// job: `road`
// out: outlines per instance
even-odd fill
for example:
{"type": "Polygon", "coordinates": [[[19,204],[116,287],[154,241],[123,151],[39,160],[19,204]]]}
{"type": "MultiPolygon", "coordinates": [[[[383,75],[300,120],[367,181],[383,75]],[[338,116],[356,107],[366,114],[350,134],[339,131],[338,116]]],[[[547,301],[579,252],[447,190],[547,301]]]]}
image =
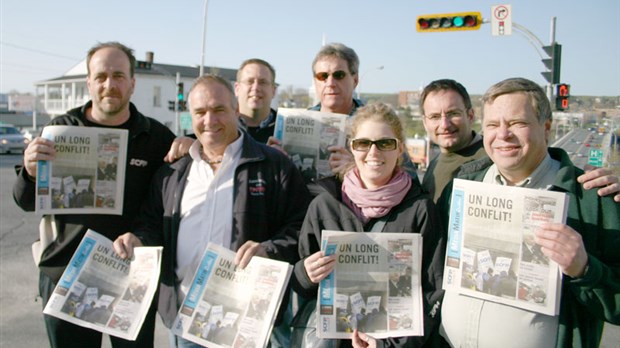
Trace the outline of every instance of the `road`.
{"type": "MultiPolygon", "coordinates": [[[[47,347],[48,344],[41,313],[42,309],[40,300],[37,295],[38,273],[32,259],[30,245],[37,238],[39,217],[33,213],[25,213],[15,205],[12,199],[12,187],[15,176],[13,166],[21,162],[21,155],[0,155],[0,162],[0,279],[0,347],[47,347]]],[[[601,348],[620,348],[620,326],[606,325],[601,348]]],[[[167,331],[158,319],[156,330],[156,348],[168,347],[167,331]]],[[[110,347],[109,340],[104,339],[103,347],[110,347]]]]}

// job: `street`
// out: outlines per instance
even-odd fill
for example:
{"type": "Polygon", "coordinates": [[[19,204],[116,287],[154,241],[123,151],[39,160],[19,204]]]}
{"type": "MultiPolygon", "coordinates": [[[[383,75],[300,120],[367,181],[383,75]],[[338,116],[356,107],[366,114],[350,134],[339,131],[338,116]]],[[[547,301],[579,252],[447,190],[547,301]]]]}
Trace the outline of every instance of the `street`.
{"type": "MultiPolygon", "coordinates": [[[[14,165],[22,162],[22,155],[0,155],[0,184],[1,190],[0,211],[0,309],[0,347],[48,347],[47,339],[41,313],[42,309],[40,300],[37,296],[38,272],[33,262],[30,247],[31,243],[37,239],[39,217],[33,213],[25,213],[14,204],[12,197],[12,186],[15,178],[14,165]]],[[[615,348],[620,347],[620,327],[607,324],[605,330],[601,347],[615,348]]],[[[167,331],[158,318],[156,333],[156,347],[168,347],[167,331]]],[[[105,337],[103,347],[110,347],[109,342],[105,337]]]]}

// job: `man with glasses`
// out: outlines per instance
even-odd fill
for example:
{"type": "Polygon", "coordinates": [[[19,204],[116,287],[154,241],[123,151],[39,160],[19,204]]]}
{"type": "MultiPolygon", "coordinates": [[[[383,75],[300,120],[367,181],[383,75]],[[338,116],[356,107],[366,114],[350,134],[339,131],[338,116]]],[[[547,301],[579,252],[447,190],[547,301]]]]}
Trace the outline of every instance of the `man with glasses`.
{"type": "Polygon", "coordinates": [[[271,108],[271,102],[275,95],[277,87],[275,80],[276,73],[274,68],[267,62],[261,59],[254,58],[243,61],[237,73],[237,80],[234,86],[235,90],[235,94],[239,103],[240,122],[245,128],[250,136],[260,143],[267,143],[269,137],[273,135],[275,126],[276,115],[276,111],[271,108]]]}
{"type": "MultiPolygon", "coordinates": [[[[354,50],[341,43],[330,43],[322,47],[313,60],[312,68],[314,79],[315,92],[320,101],[320,103],[309,109],[317,111],[353,115],[357,108],[363,105],[362,101],[353,98],[354,91],[359,81],[359,58],[354,50]]],[[[345,148],[340,146],[332,146],[327,149],[332,153],[329,160],[333,173],[342,173],[353,160],[351,153],[345,148]]]]}
{"type": "MultiPolygon", "coordinates": [[[[312,67],[314,79],[315,93],[320,99],[320,103],[309,109],[318,111],[353,115],[359,106],[363,106],[363,102],[352,97],[359,80],[359,58],[354,50],[341,43],[331,43],[323,46],[314,58],[312,67]]],[[[343,146],[331,146],[327,149],[331,152],[329,163],[333,173],[342,175],[353,161],[352,154],[343,146]]],[[[415,167],[406,151],[403,155],[402,169],[411,175],[415,182],[419,183],[415,167]]],[[[317,193],[311,188],[312,194],[317,193]]]]}
{"type": "Polygon", "coordinates": [[[440,148],[440,154],[431,161],[423,178],[422,185],[431,195],[436,203],[444,188],[452,179],[462,164],[485,157],[486,153],[483,146],[482,137],[472,129],[475,116],[470,97],[465,87],[455,80],[447,79],[440,79],[432,82],[424,88],[420,98],[420,104],[424,127],[430,140],[440,148]]]}
{"type": "MultiPolygon", "coordinates": [[[[440,154],[431,161],[423,179],[422,186],[432,195],[435,202],[439,199],[445,187],[457,174],[463,164],[476,160],[487,157],[483,144],[482,136],[473,130],[473,125],[475,116],[470,97],[464,86],[455,80],[447,79],[441,79],[432,82],[424,88],[420,100],[420,104],[424,127],[431,141],[439,146],[440,154]]],[[[611,170],[604,168],[597,168],[582,175],[578,179],[585,189],[600,187],[598,194],[602,196],[616,193],[615,200],[620,203],[620,186],[617,176],[612,175],[611,170]]]]}

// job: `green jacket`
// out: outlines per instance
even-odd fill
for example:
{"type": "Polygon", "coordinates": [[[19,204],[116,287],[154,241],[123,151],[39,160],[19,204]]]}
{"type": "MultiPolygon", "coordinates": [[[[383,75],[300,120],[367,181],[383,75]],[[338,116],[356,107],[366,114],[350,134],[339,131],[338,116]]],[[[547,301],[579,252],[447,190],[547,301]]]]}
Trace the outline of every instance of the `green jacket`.
{"type": "MultiPolygon", "coordinates": [[[[561,162],[552,190],[567,193],[569,197],[569,206],[566,224],[581,234],[589,259],[589,266],[585,275],[577,279],[564,275],[562,283],[562,294],[559,318],[559,329],[557,335],[557,347],[598,347],[602,334],[604,321],[616,325],[620,324],[620,204],[614,202],[612,197],[599,197],[596,189],[586,190],[575,179],[584,172],[573,165],[565,151],[557,148],[548,148],[551,158],[561,162]]],[[[488,157],[480,160],[464,164],[458,177],[466,180],[482,181],[488,169],[493,163],[488,157]]],[[[443,193],[438,204],[440,211],[449,214],[448,206],[452,189],[451,183],[443,193]]],[[[449,216],[443,216],[447,224],[449,216]]]]}

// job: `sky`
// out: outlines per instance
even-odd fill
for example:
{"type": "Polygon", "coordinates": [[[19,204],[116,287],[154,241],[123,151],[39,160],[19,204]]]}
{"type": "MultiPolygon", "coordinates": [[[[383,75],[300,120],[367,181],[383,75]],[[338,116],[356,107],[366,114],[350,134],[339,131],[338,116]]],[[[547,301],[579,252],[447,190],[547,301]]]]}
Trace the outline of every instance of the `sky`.
{"type": "MultiPolygon", "coordinates": [[[[453,78],[464,84],[471,94],[483,94],[489,86],[505,78],[518,76],[530,79],[542,85],[547,83],[540,72],[546,70],[541,60],[542,51],[515,28],[511,36],[496,37],[491,35],[491,24],[483,24],[480,30],[437,33],[420,33],[416,31],[416,17],[423,14],[479,11],[485,19],[491,19],[491,5],[512,4],[512,21],[531,32],[546,45],[550,43],[551,18],[556,17],[556,41],[562,45],[561,82],[571,84],[571,95],[620,96],[620,0],[579,1],[575,0],[520,0],[513,3],[482,0],[259,0],[209,0],[204,61],[207,66],[236,69],[244,59],[257,57],[269,61],[277,71],[276,81],[281,87],[308,88],[312,82],[311,63],[323,42],[341,42],[354,49],[360,58],[360,93],[394,93],[417,90],[437,78],[453,78]]],[[[60,1],[28,0],[0,0],[0,92],[35,92],[34,84],[38,81],[59,77],[84,58],[89,48],[98,42],[119,41],[134,49],[137,59],[144,60],[147,51],[153,51],[155,63],[197,66],[201,63],[205,0],[64,0],[60,1]]]]}

